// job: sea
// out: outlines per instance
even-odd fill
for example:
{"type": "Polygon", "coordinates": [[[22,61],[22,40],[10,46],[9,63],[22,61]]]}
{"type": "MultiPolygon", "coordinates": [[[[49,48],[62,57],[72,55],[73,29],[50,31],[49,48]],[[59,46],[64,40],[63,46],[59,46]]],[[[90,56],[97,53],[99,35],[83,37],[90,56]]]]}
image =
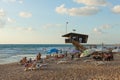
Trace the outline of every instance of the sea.
{"type": "MultiPolygon", "coordinates": [[[[72,50],[70,49],[75,49],[75,47],[71,44],[0,44],[0,64],[6,64],[15,62],[19,62],[23,57],[27,57],[28,60],[30,58],[35,59],[36,55],[39,53],[43,54],[42,55],[42,59],[43,58],[47,57],[45,56],[48,55],[48,51],[55,48],[59,50],[61,54],[66,52],[67,51],[72,50]]],[[[91,45],[84,45],[85,47],[89,47],[91,45]]],[[[101,47],[101,45],[97,45],[97,47],[101,47]]]]}

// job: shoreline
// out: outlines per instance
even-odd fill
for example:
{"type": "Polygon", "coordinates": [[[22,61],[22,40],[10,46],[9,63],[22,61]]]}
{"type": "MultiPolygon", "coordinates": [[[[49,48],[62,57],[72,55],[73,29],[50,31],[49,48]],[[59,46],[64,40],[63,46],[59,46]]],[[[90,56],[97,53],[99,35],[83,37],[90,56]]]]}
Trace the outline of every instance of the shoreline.
{"type": "Polygon", "coordinates": [[[0,66],[6,65],[17,64],[19,63],[17,62],[9,62],[11,63],[6,63],[0,64],[0,66]]]}

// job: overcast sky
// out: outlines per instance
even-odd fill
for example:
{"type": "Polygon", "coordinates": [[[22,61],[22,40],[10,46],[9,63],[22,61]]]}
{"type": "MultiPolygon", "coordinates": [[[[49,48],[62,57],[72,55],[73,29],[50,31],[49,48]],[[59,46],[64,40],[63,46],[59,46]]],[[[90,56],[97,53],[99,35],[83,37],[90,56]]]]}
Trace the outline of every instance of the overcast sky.
{"type": "Polygon", "coordinates": [[[60,36],[66,34],[66,22],[68,22],[67,27],[67,32],[73,32],[74,28],[76,31],[74,31],[74,32],[89,35],[88,42],[88,43],[93,44],[105,43],[110,44],[115,44],[120,43],[120,0],[0,0],[0,44],[35,44],[64,44],[64,38],[60,36]]]}

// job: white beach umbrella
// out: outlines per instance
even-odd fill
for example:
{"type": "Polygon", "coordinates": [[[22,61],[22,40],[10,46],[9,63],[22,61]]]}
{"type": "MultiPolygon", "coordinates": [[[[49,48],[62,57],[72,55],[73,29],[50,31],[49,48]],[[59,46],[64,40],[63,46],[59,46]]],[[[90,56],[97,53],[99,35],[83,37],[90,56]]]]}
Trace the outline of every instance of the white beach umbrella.
{"type": "Polygon", "coordinates": [[[120,49],[118,47],[117,49],[113,49],[112,52],[120,52],[120,49]]]}
{"type": "Polygon", "coordinates": [[[81,57],[85,57],[92,54],[94,51],[95,53],[95,49],[88,49],[84,51],[80,56],[81,57]]]}
{"type": "Polygon", "coordinates": [[[100,49],[96,49],[96,51],[105,52],[106,52],[110,51],[105,48],[98,48],[100,49]]]}

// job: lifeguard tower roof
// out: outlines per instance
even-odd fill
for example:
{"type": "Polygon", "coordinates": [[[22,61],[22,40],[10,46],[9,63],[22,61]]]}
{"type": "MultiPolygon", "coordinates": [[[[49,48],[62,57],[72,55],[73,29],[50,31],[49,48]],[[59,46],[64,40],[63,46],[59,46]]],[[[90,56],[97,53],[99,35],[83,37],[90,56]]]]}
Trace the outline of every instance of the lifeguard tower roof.
{"type": "Polygon", "coordinates": [[[73,39],[74,41],[78,41],[80,43],[87,43],[88,37],[88,35],[76,33],[68,33],[64,35],[62,35],[62,37],[66,37],[65,42],[66,43],[72,43],[73,39]]]}

